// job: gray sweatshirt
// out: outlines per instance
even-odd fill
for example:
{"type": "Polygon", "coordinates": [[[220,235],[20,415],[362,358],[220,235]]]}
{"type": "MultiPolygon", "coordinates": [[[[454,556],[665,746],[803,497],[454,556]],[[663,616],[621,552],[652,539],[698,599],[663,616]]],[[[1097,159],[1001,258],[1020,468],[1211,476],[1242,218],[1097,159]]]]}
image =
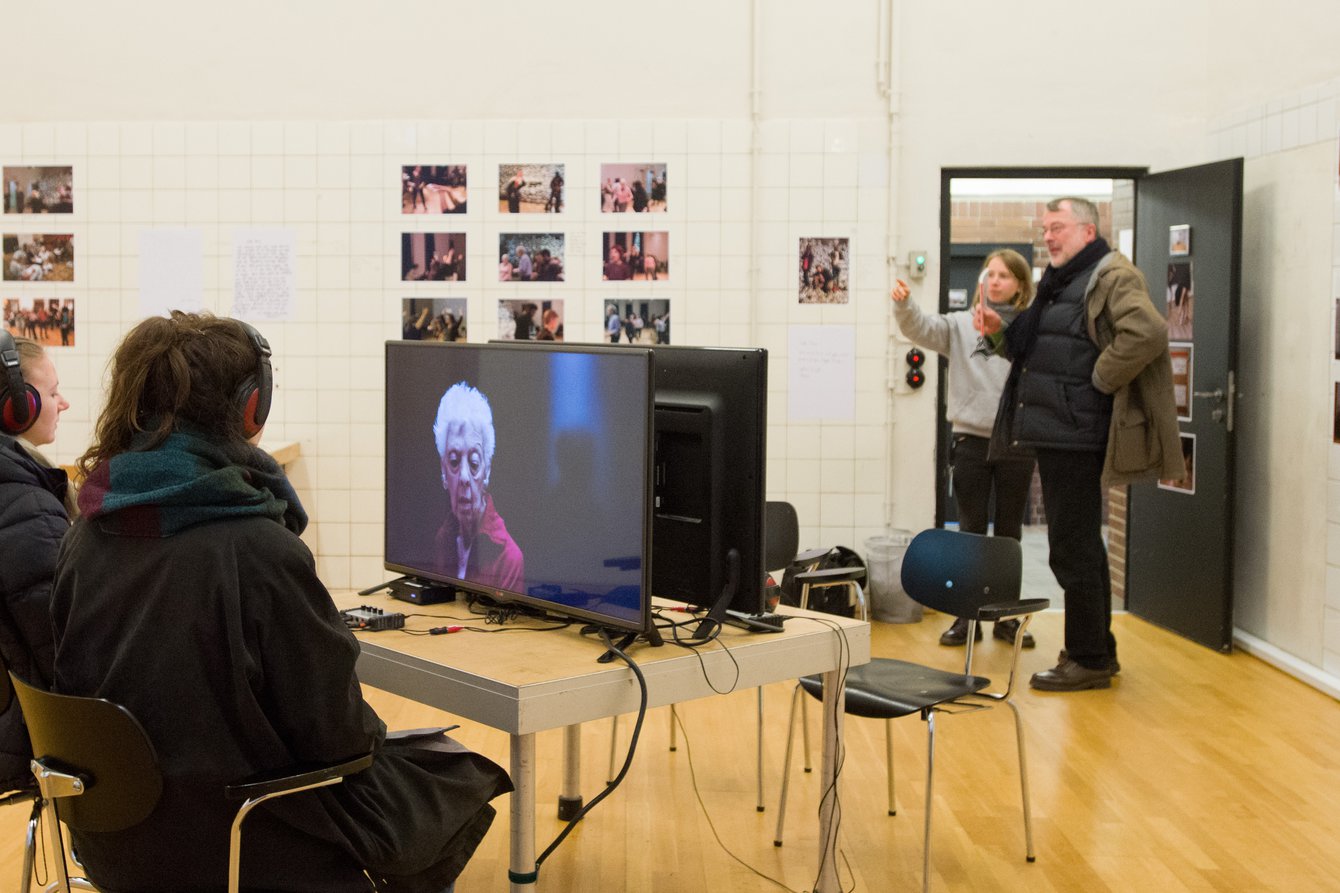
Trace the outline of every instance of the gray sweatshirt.
{"type": "Polygon", "coordinates": [[[912,300],[893,302],[895,314],[901,332],[912,343],[947,357],[949,366],[947,414],[954,432],[990,438],[1000,396],[1009,373],[1010,361],[1000,356],[973,355],[980,335],[973,326],[973,313],[969,310],[932,315],[924,314],[912,300]]]}

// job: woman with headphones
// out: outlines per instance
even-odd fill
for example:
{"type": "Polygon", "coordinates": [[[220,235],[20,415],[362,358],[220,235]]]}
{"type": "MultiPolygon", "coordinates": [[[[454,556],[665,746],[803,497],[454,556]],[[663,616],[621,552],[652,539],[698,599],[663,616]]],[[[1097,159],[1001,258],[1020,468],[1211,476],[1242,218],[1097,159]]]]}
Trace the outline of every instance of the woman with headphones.
{"type": "Polygon", "coordinates": [[[229,826],[237,806],[223,797],[227,781],[301,762],[329,762],[372,750],[378,753],[371,767],[335,786],[286,798],[250,816],[241,863],[245,889],[340,892],[376,890],[435,893],[451,886],[492,821],[491,798],[512,788],[504,770],[439,734],[388,741],[386,727],[363,698],[354,667],[359,647],[315,572],[313,556],[299,537],[308,519],[281,467],[256,446],[269,412],[272,388],[269,345],[255,329],[237,320],[174,311],[139,323],[116,349],[111,362],[108,400],[79,465],[86,477],[79,496],[81,512],[62,548],[50,605],[56,643],[53,689],[60,693],[103,696],[128,708],[153,741],[165,778],[157,810],[138,826],[116,833],[73,833],[74,844],[93,882],[103,889],[172,890],[222,889],[226,880],[229,826]]]}
{"type": "MultiPolygon", "coordinates": [[[[69,526],[72,509],[71,492],[65,471],[53,467],[36,448],[53,442],[60,414],[70,406],[61,395],[54,363],[40,343],[0,330],[0,511],[0,653],[7,668],[34,684],[50,684],[53,648],[49,612],[49,598],[59,545],[69,526]]],[[[31,785],[29,740],[16,700],[0,718],[0,793],[31,785]]]]}

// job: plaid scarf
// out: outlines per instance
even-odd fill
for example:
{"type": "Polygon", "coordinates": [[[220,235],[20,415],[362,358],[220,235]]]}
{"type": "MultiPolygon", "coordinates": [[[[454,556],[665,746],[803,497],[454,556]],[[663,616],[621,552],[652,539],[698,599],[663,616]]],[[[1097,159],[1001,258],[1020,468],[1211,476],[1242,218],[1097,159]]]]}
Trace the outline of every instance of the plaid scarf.
{"type": "Polygon", "coordinates": [[[299,535],[307,524],[307,516],[280,466],[265,452],[248,444],[223,444],[194,432],[178,430],[155,448],[144,450],[135,446],[94,468],[78,493],[80,512],[110,534],[146,537],[168,537],[196,524],[222,519],[258,516],[269,517],[299,535]]]}

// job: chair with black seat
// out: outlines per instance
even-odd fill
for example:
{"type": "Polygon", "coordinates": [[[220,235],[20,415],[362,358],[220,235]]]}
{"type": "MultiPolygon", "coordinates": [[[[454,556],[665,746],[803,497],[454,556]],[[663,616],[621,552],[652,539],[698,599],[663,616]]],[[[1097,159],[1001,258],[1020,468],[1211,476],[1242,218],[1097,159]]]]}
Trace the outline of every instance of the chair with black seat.
{"type": "MultiPolygon", "coordinates": [[[[16,676],[9,674],[27,723],[34,756],[32,767],[42,799],[55,878],[42,889],[47,893],[99,889],[87,879],[69,876],[61,824],[83,831],[108,833],[128,829],[145,820],[154,810],[162,793],[163,780],[154,747],[139,722],[123,707],[105,699],[57,694],[27,684],[16,676]]],[[[370,766],[374,755],[370,753],[330,764],[299,766],[242,780],[225,788],[226,797],[245,800],[235,815],[230,834],[228,892],[238,893],[240,882],[241,825],[249,812],[265,800],[335,783],[370,766]]],[[[32,876],[29,870],[20,889],[27,893],[32,876]]]]}
{"type": "MultiPolygon", "coordinates": [[[[10,790],[0,789],[0,807],[19,804],[29,804],[30,810],[23,852],[23,871],[20,889],[26,890],[28,880],[31,876],[35,862],[36,846],[36,835],[42,812],[43,802],[34,779],[27,777],[27,784],[10,790]]],[[[4,661],[0,657],[0,715],[6,714],[14,702],[13,690],[4,661]]]]}
{"type": "MultiPolygon", "coordinates": [[[[947,671],[912,662],[874,657],[868,664],[849,669],[844,684],[846,714],[887,720],[918,713],[927,725],[928,740],[923,859],[923,890],[929,890],[935,729],[935,713],[969,713],[1005,703],[1014,716],[1018,754],[1027,862],[1035,862],[1023,723],[1018,707],[1011,699],[1024,632],[1035,613],[1048,607],[1048,599],[1020,599],[1022,560],[1020,546],[1017,540],[933,528],[918,534],[908,548],[902,563],[902,586],[909,596],[926,607],[970,621],[963,672],[947,671]],[[1008,679],[1003,690],[990,691],[991,679],[973,674],[973,639],[977,623],[1018,618],[1022,623],[1013,647],[1008,679]]],[[[800,680],[805,692],[817,698],[822,696],[822,677],[814,676],[800,680]]],[[[783,814],[788,778],[784,775],[781,810],[783,814]]],[[[783,816],[779,816],[776,844],[780,846],[783,816]]]]}

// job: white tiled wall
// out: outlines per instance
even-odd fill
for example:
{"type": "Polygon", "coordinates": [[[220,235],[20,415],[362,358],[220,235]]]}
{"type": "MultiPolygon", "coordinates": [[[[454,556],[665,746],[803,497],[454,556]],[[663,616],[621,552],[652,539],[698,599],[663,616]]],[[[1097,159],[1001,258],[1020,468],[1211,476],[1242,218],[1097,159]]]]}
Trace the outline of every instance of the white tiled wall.
{"type": "Polygon", "coordinates": [[[602,341],[604,301],[617,297],[670,299],[674,343],[765,346],[770,352],[768,495],[797,503],[806,542],[842,542],[854,546],[884,527],[887,507],[887,233],[886,130],[882,121],[770,120],[756,132],[747,119],[638,121],[150,122],[0,125],[0,165],[72,165],[76,211],[68,216],[5,215],[4,232],[73,232],[76,259],[74,284],[5,283],[0,296],[76,298],[76,345],[54,351],[70,410],[65,416],[52,458],[69,462],[83,450],[101,401],[102,371],[118,339],[140,317],[138,239],[146,228],[190,227],[203,233],[204,307],[224,315],[232,310],[232,232],[249,228],[283,228],[296,234],[296,305],[290,321],[259,323],[275,350],[277,394],[266,440],[301,442],[302,458],[290,471],[313,521],[306,536],[331,587],[366,586],[382,579],[382,341],[399,336],[402,297],[466,297],[471,340],[496,336],[496,301],[522,297],[563,299],[568,339],[602,341]],[[790,425],[787,412],[787,330],[798,324],[853,326],[857,353],[857,417],[850,422],[790,425]],[[795,280],[797,241],[802,236],[849,237],[852,251],[851,301],[837,306],[798,305],[795,280]],[[668,212],[661,214],[601,215],[597,189],[601,162],[655,162],[667,164],[668,212]],[[512,162],[565,163],[567,207],[561,215],[508,215],[497,210],[497,165],[512,162]],[[601,233],[631,229],[669,232],[670,278],[648,283],[601,282],[601,233]],[[400,233],[410,231],[465,231],[469,279],[462,283],[400,283],[400,233]],[[567,239],[564,283],[498,283],[496,277],[499,233],[561,231],[567,239]],[[469,204],[465,215],[401,215],[400,166],[406,164],[462,164],[468,166],[469,204]]]}
{"type": "MultiPolygon", "coordinates": [[[[1211,146],[1223,157],[1241,156],[1250,159],[1323,143],[1332,146],[1331,181],[1323,186],[1333,193],[1331,276],[1331,293],[1317,296],[1299,296],[1299,300],[1325,300],[1331,309],[1333,333],[1338,323],[1334,316],[1335,299],[1340,298],[1340,148],[1337,138],[1340,127],[1340,76],[1233,112],[1210,126],[1211,146]]],[[[1340,444],[1331,444],[1327,476],[1326,525],[1326,589],[1323,612],[1321,669],[1333,677],[1340,677],[1340,444]]],[[[1329,413],[1340,409],[1334,405],[1335,384],[1340,381],[1340,361],[1333,361],[1325,392],[1316,394],[1318,407],[1329,413]]]]}

